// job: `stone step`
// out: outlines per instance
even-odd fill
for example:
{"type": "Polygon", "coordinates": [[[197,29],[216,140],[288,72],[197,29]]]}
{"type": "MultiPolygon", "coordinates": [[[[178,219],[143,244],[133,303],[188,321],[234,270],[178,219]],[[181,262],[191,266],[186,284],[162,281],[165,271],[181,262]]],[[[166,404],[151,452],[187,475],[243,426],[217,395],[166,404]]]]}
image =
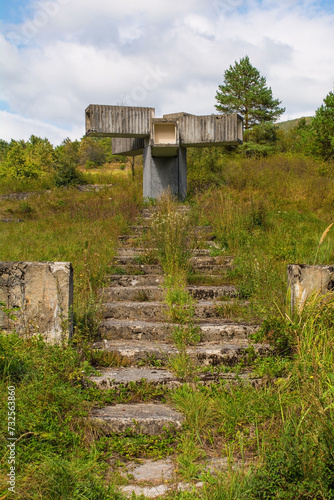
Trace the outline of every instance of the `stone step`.
{"type": "MultiPolygon", "coordinates": [[[[111,269],[113,274],[126,275],[124,274],[133,275],[156,274],[163,274],[163,270],[161,266],[156,264],[120,264],[114,261],[114,264],[111,264],[111,269]]],[[[228,270],[232,269],[232,263],[220,264],[213,264],[201,261],[195,262],[191,265],[191,269],[194,273],[199,274],[206,274],[214,275],[218,276],[225,275],[228,270]]]]}
{"type": "MultiPolygon", "coordinates": [[[[205,225],[201,226],[192,226],[190,229],[191,232],[195,234],[209,234],[213,233],[214,230],[212,226],[208,225],[205,225]]],[[[146,222],[140,225],[133,225],[129,226],[130,230],[134,233],[136,234],[141,233],[150,228],[151,226],[152,225],[146,222]]]]}
{"type": "Polygon", "coordinates": [[[163,271],[161,265],[149,264],[135,264],[131,265],[117,264],[111,264],[113,274],[126,275],[148,275],[152,274],[156,275],[158,274],[163,275],[163,271]]]}
{"type": "MultiPolygon", "coordinates": [[[[157,322],[170,320],[169,310],[167,304],[160,302],[151,302],[147,301],[141,302],[121,301],[104,303],[101,307],[101,316],[105,319],[121,319],[132,320],[155,321],[157,322]]],[[[240,317],[242,309],[250,304],[245,301],[241,302],[234,299],[226,301],[220,301],[200,300],[195,303],[195,308],[194,319],[223,318],[240,317]]]]}
{"type": "MultiPolygon", "coordinates": [[[[174,345],[163,342],[125,341],[118,340],[110,341],[105,340],[93,344],[95,349],[113,352],[126,359],[133,364],[145,362],[148,366],[158,361],[166,365],[170,359],[178,354],[178,350],[174,345]]],[[[186,353],[193,362],[200,366],[217,366],[221,365],[228,366],[234,366],[240,362],[246,360],[249,344],[247,341],[235,342],[233,344],[209,343],[210,342],[200,343],[195,346],[190,346],[186,348],[186,353]]],[[[260,356],[269,355],[271,352],[270,346],[263,344],[252,344],[252,348],[255,356],[260,356]]]]}
{"type": "MultiPolygon", "coordinates": [[[[140,256],[148,254],[151,255],[154,251],[156,254],[157,250],[158,249],[150,249],[142,247],[124,247],[124,246],[117,249],[117,257],[126,257],[130,256],[131,257],[140,256]]],[[[207,256],[209,257],[212,251],[212,249],[208,248],[198,249],[194,248],[196,249],[190,249],[191,254],[195,256],[207,256]]]]}
{"type": "MultiPolygon", "coordinates": [[[[142,209],[141,214],[142,217],[145,218],[150,218],[155,215],[158,211],[158,207],[149,207],[151,208],[146,208],[142,209]]],[[[187,214],[190,212],[191,208],[190,206],[184,205],[180,205],[182,206],[177,207],[176,211],[179,213],[182,213],[187,214]]]]}
{"type": "Polygon", "coordinates": [[[163,404],[142,403],[138,404],[120,404],[92,410],[90,417],[91,422],[102,431],[105,435],[116,434],[120,434],[129,429],[138,434],[153,435],[161,435],[165,429],[176,430],[180,430],[184,421],[184,416],[167,405],[163,404]]]}
{"type": "MultiPolygon", "coordinates": [[[[107,301],[163,301],[166,295],[166,290],[158,286],[144,286],[133,285],[129,286],[115,286],[105,287],[98,292],[102,300],[107,301]]],[[[187,288],[187,290],[194,299],[204,300],[217,299],[223,297],[237,298],[238,294],[236,288],[233,286],[222,286],[218,287],[208,286],[192,286],[187,288]]]]}
{"type": "MultiPolygon", "coordinates": [[[[134,234],[132,233],[130,234],[119,235],[118,238],[119,242],[124,246],[122,247],[129,246],[140,246],[146,241],[142,234],[134,234]]],[[[214,240],[214,236],[210,235],[206,240],[204,234],[201,238],[197,233],[196,238],[198,244],[202,248],[220,248],[214,240]]]]}
{"type": "MultiPolygon", "coordinates": [[[[116,287],[120,286],[129,287],[156,286],[164,284],[164,275],[160,274],[137,274],[133,275],[123,274],[114,274],[112,275],[106,276],[106,282],[109,286],[116,287]]],[[[217,286],[224,287],[230,280],[225,271],[218,275],[207,275],[199,274],[193,275],[189,278],[190,286],[194,287],[209,286],[217,286]]]]}
{"type": "Polygon", "coordinates": [[[117,275],[110,275],[106,277],[106,280],[109,284],[109,286],[116,287],[146,287],[162,285],[164,281],[164,276],[161,274],[134,275],[121,275],[115,274],[117,275]]]}
{"type": "MultiPolygon", "coordinates": [[[[99,375],[89,377],[88,381],[93,382],[99,389],[103,390],[116,388],[120,386],[127,387],[129,384],[138,383],[144,380],[154,386],[163,385],[170,389],[180,386],[185,382],[168,370],[159,368],[141,367],[128,367],[126,368],[120,367],[118,368],[109,368],[99,369],[99,375]]],[[[214,373],[210,372],[200,373],[198,375],[199,382],[204,385],[208,385],[224,381],[234,385],[242,383],[247,383],[256,386],[260,385],[261,381],[260,377],[255,377],[250,371],[237,374],[232,372],[222,373],[218,371],[214,373]]]]}
{"type": "MultiPolygon", "coordinates": [[[[217,256],[197,255],[199,256],[194,256],[189,259],[189,263],[192,268],[196,270],[198,269],[200,270],[204,268],[207,269],[213,268],[218,266],[221,267],[229,268],[232,266],[234,258],[231,256],[217,256]]],[[[113,259],[112,265],[120,265],[131,266],[141,264],[145,265],[145,256],[135,255],[125,255],[121,256],[118,256],[113,259]]]]}
{"type": "MultiPolygon", "coordinates": [[[[140,341],[150,341],[171,342],[174,329],[178,325],[165,322],[157,322],[122,320],[106,320],[101,322],[99,329],[100,336],[107,341],[111,340],[140,341]]],[[[198,323],[201,335],[202,342],[226,342],[245,341],[259,329],[259,325],[255,323],[236,322],[220,320],[214,321],[198,323]]]]}

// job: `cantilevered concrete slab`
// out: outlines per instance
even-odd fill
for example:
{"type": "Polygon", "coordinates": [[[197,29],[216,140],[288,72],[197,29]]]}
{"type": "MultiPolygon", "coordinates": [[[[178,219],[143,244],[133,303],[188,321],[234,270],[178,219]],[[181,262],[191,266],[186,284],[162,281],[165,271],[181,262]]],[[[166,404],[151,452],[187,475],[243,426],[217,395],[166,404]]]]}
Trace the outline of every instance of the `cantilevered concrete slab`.
{"type": "Polygon", "coordinates": [[[186,147],[200,147],[234,145],[243,144],[243,119],[239,114],[225,115],[212,115],[198,116],[187,113],[166,114],[161,118],[155,118],[155,108],[99,105],[89,105],[86,110],[86,134],[94,136],[112,136],[112,153],[132,156],[144,154],[143,194],[145,198],[157,198],[168,188],[182,200],[186,197],[187,189],[187,174],[186,147]]]}

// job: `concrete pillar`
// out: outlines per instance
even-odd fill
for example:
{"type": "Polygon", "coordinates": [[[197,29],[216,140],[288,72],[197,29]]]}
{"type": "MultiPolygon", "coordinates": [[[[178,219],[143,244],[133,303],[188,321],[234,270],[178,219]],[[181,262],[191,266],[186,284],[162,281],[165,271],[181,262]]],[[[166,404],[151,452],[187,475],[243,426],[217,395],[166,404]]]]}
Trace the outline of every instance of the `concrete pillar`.
{"type": "Polygon", "coordinates": [[[152,148],[148,140],[145,140],[144,155],[143,192],[144,198],[158,198],[162,193],[168,189],[182,200],[185,198],[187,190],[187,157],[186,148],[178,148],[177,156],[152,156],[152,148]]]}
{"type": "Polygon", "coordinates": [[[288,284],[291,296],[291,309],[301,311],[308,297],[314,293],[325,294],[334,290],[334,266],[328,265],[288,265],[288,284]]]}

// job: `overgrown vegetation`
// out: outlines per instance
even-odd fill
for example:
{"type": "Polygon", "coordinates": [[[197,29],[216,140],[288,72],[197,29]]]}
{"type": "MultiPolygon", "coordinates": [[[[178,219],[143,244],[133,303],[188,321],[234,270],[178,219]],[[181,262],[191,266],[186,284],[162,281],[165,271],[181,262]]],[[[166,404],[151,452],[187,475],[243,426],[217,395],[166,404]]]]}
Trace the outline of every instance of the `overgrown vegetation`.
{"type": "MultiPolygon", "coordinates": [[[[10,223],[1,222],[0,253],[3,261],[28,260],[72,261],[75,274],[75,337],[69,345],[49,346],[39,339],[0,334],[1,440],[2,468],[0,498],[10,498],[7,488],[6,398],[8,386],[16,386],[17,410],[17,492],[23,499],[122,499],[111,483],[123,482],[121,478],[109,477],[110,465],[141,457],[162,457],[172,454],[178,462],[178,476],[190,482],[203,481],[204,488],[195,492],[173,492],[168,498],[208,500],[215,499],[283,499],[334,499],[334,381],[333,376],[334,300],[332,294],[325,298],[313,297],[299,314],[288,310],[286,268],[288,263],[332,264],[334,256],[334,230],[323,233],[333,221],[334,192],[332,158],[314,149],[314,124],[300,121],[296,128],[283,132],[269,124],[249,132],[249,142],[237,150],[215,149],[189,150],[188,161],[190,214],[168,196],[159,202],[149,245],[158,249],[158,253],[142,257],[152,263],[158,257],[166,274],[165,288],[170,318],[178,323],[172,336],[180,354],[170,362],[172,367],[186,382],[173,392],[144,382],[102,392],[83,381],[98,366],[126,366],[127,360],[109,353],[102,355],[92,349],[92,340],[96,338],[99,304],[97,291],[116,252],[118,235],[127,231],[142,207],[140,165],[136,165],[135,179],[123,159],[110,168],[104,142],[65,142],[57,152],[46,140],[32,138],[27,142],[0,143],[2,193],[32,190],[35,194],[25,199],[0,199],[0,218],[14,220],[10,223]],[[188,266],[191,247],[197,242],[189,228],[196,224],[211,224],[214,229],[213,255],[234,257],[234,266],[224,275],[216,277],[218,283],[236,284],[240,299],[249,301],[250,317],[262,320],[262,327],[253,340],[271,343],[275,355],[254,361],[250,350],[254,377],[263,377],[262,386],[243,383],[240,375],[244,366],[236,366],[236,384],[221,383],[204,388],[196,379],[196,373],[187,355],[187,346],[196,344],[200,339],[194,316],[194,302],[186,290],[187,283],[196,283],[197,278],[188,266]],[[86,418],[92,406],[139,401],[171,401],[186,415],[186,424],[180,436],[145,437],[126,434],[101,438],[86,418]],[[82,192],[69,182],[55,181],[73,167],[84,184],[106,184],[103,190],[82,192]],[[217,457],[226,458],[226,472],[213,475],[206,470],[206,462],[217,457]]],[[[321,120],[328,118],[325,111],[320,113],[321,120]]]]}

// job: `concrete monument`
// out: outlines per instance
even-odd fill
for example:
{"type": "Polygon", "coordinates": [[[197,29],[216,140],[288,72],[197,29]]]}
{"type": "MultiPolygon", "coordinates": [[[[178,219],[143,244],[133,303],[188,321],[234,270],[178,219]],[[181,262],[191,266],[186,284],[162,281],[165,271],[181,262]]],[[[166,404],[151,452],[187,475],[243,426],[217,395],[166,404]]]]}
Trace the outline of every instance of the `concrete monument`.
{"type": "Polygon", "coordinates": [[[155,108],[100,105],[89,105],[86,110],[86,135],[91,136],[103,137],[108,136],[112,137],[112,150],[113,154],[132,156],[143,154],[144,161],[143,190],[144,198],[157,198],[168,188],[182,200],[185,198],[187,190],[187,147],[199,147],[233,145],[241,144],[243,140],[243,119],[239,114],[197,116],[186,113],[167,114],[160,118],[155,118],[155,108]]]}

